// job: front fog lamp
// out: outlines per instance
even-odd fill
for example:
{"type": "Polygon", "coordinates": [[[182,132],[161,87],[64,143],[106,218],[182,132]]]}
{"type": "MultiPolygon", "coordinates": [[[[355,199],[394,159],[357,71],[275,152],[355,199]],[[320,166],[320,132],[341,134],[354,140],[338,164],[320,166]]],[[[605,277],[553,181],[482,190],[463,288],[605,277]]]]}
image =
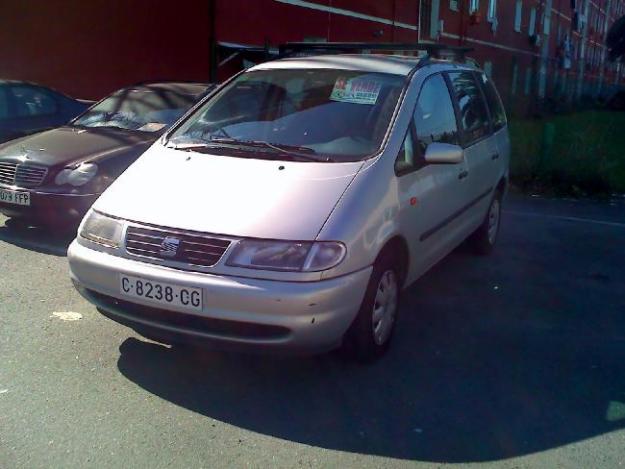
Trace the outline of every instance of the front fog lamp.
{"type": "Polygon", "coordinates": [[[64,169],[58,173],[55,179],[55,183],[58,185],[64,185],[68,184],[76,187],[84,185],[95,177],[99,167],[93,163],[83,163],[74,168],[68,168],[64,169]]]}
{"type": "Polygon", "coordinates": [[[316,243],[302,242],[267,241],[249,240],[242,240],[235,247],[227,262],[229,266],[278,271],[317,271],[326,270],[335,266],[342,261],[345,254],[345,248],[343,244],[335,242],[320,242],[316,243]]]}
{"type": "Polygon", "coordinates": [[[105,246],[117,248],[121,244],[122,228],[122,224],[120,221],[91,210],[81,225],[79,233],[81,237],[105,246]]]}

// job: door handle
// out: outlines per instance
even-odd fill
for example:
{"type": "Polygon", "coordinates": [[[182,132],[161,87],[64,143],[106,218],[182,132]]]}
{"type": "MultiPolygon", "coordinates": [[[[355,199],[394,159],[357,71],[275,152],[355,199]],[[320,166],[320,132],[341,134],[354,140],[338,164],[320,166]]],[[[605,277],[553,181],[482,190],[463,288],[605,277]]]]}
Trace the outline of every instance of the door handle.
{"type": "Polygon", "coordinates": [[[499,157],[500,156],[499,153],[496,153],[491,156],[491,160],[497,160],[499,157]]]}
{"type": "Polygon", "coordinates": [[[461,180],[467,177],[469,173],[468,172],[467,170],[463,170],[463,171],[459,173],[458,178],[459,179],[461,180]]]}

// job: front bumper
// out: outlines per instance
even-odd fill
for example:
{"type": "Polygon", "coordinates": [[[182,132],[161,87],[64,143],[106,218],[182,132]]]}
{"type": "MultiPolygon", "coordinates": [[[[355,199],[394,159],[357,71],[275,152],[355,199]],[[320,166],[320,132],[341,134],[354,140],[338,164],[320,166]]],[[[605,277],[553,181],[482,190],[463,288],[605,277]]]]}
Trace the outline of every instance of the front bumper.
{"type": "Polygon", "coordinates": [[[88,210],[98,198],[100,194],[71,194],[42,192],[37,190],[7,187],[2,186],[5,189],[30,193],[30,206],[24,206],[0,202],[0,212],[9,217],[23,218],[35,221],[41,224],[48,225],[60,225],[75,224],[79,223],[88,210]]]}
{"type": "Polygon", "coordinates": [[[337,347],[359,310],[371,273],[371,267],[341,277],[315,282],[289,282],[224,276],[178,270],[119,257],[90,249],[74,241],[68,251],[71,278],[82,295],[97,306],[101,313],[114,320],[131,327],[144,336],[164,342],[193,342],[218,348],[258,352],[317,353],[337,347]],[[192,313],[169,306],[164,310],[139,298],[124,298],[119,291],[119,274],[124,274],[189,287],[202,288],[204,310],[192,313]]]}

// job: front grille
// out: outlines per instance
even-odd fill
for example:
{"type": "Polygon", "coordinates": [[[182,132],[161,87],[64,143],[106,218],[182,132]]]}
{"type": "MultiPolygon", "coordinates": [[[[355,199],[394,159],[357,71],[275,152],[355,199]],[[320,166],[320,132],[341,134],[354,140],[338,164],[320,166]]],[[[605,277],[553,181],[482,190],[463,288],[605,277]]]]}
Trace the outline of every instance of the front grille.
{"type": "Polygon", "coordinates": [[[218,262],[230,244],[230,240],[174,231],[150,229],[131,226],[127,228],[126,239],[126,250],[129,254],[151,258],[181,262],[199,266],[208,267],[212,266],[218,262]]]}
{"type": "Polygon", "coordinates": [[[47,173],[47,168],[26,163],[0,162],[0,183],[22,187],[37,187],[42,183],[47,173]]]}

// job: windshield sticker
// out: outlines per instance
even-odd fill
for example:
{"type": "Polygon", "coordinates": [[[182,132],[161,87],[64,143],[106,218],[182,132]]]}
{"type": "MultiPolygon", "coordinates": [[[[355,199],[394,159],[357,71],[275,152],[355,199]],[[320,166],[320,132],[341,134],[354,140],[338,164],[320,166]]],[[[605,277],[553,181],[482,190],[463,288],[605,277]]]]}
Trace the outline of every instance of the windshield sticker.
{"type": "Polygon", "coordinates": [[[381,82],[359,78],[347,79],[344,77],[339,77],[336,81],[330,97],[330,100],[350,103],[372,105],[376,104],[381,88],[381,82]]]}
{"type": "Polygon", "coordinates": [[[152,123],[147,123],[138,129],[139,131],[154,132],[158,131],[165,127],[167,125],[163,123],[154,122],[150,122],[152,123]]]}

